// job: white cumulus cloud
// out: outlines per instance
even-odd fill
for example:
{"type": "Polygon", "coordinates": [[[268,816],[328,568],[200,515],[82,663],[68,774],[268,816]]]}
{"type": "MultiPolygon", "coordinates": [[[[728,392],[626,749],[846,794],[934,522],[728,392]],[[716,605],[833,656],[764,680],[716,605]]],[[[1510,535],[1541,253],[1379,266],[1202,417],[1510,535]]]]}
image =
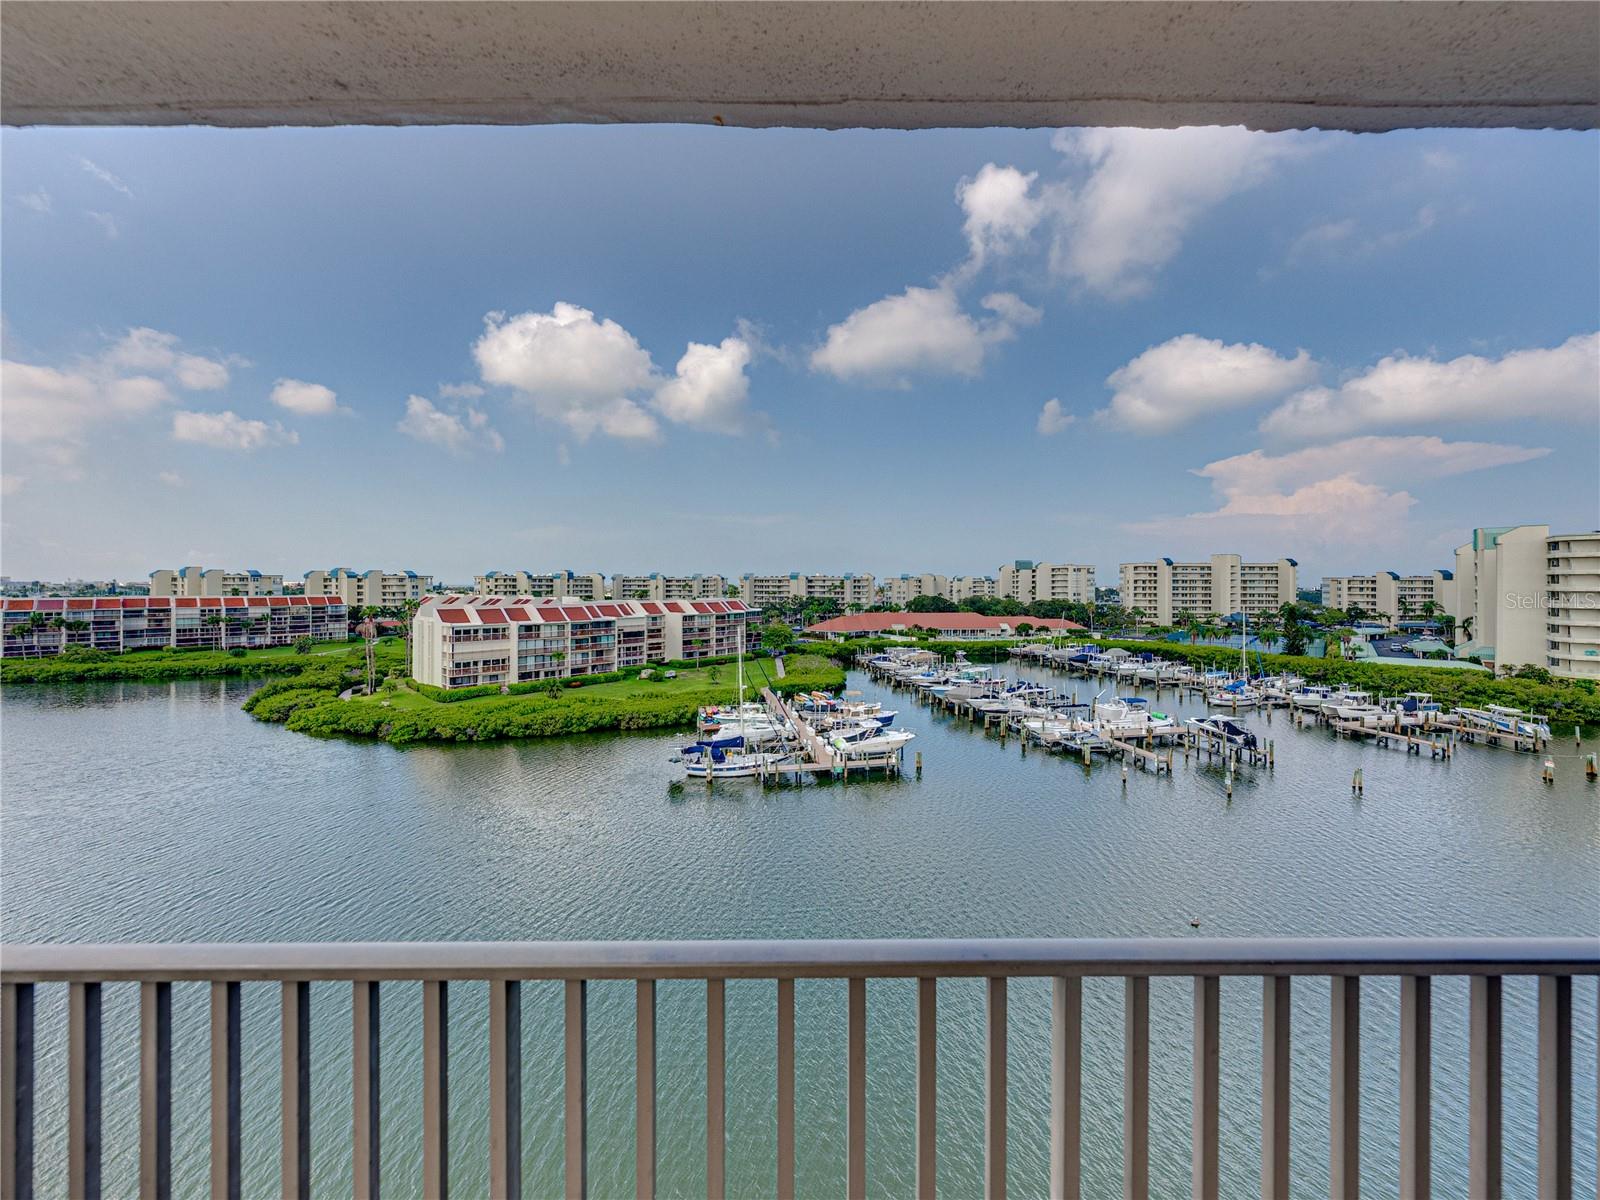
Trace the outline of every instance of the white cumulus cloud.
{"type": "Polygon", "coordinates": [[[290,378],[281,378],[276,381],[271,393],[271,400],[275,405],[301,415],[328,415],[338,411],[337,396],[333,390],[323,385],[290,378]]]}
{"type": "Polygon", "coordinates": [[[1213,413],[1265,404],[1285,396],[1315,380],[1318,366],[1303,349],[1288,357],[1259,344],[1228,344],[1188,333],[1149,348],[1106,378],[1114,393],[1109,406],[1096,414],[1104,422],[1133,432],[1149,434],[1165,433],[1213,413]]]}
{"type": "Polygon", "coordinates": [[[187,390],[215,390],[226,386],[231,379],[227,362],[179,350],[180,340],[176,335],[146,327],[135,327],[130,329],[102,355],[101,362],[115,369],[157,372],[170,375],[177,385],[187,390]]]}
{"type": "Polygon", "coordinates": [[[823,345],[811,354],[811,368],[843,379],[903,385],[911,375],[955,374],[970,377],[978,376],[990,346],[1014,338],[1017,325],[1036,323],[1040,313],[1011,293],[994,293],[982,302],[995,316],[978,320],[963,310],[953,287],[947,284],[931,288],[912,287],[863,307],[828,329],[823,345]]]}
{"type": "Polygon", "coordinates": [[[80,163],[84,170],[106,186],[128,198],[133,198],[134,193],[121,179],[106,168],[85,157],[80,157],[80,163]]]}
{"type": "Polygon", "coordinates": [[[1059,399],[1051,398],[1045,402],[1037,418],[1036,427],[1037,433],[1043,436],[1051,436],[1060,433],[1077,420],[1076,416],[1064,411],[1059,399]]]}
{"type": "Polygon", "coordinates": [[[1040,220],[1045,206],[1032,188],[1038,177],[1037,172],[1025,173],[1014,167],[997,165],[991,162],[980,169],[976,176],[963,178],[956,188],[957,200],[965,216],[963,229],[969,244],[969,270],[975,270],[993,255],[1011,253],[1026,240],[1040,220]]]}
{"type": "Polygon", "coordinates": [[[3,399],[3,419],[0,423],[0,434],[9,445],[29,447],[30,452],[58,467],[74,467],[90,432],[112,423],[157,409],[173,401],[173,394],[161,380],[147,376],[117,377],[98,363],[86,363],[76,369],[65,370],[7,360],[0,367],[0,395],[3,399]]]}
{"type": "Polygon", "coordinates": [[[652,439],[660,433],[657,421],[638,401],[638,395],[651,389],[655,379],[651,357],[628,331],[611,319],[597,320],[594,313],[573,303],[557,302],[549,313],[527,312],[510,317],[494,312],[485,318],[485,331],[472,348],[484,382],[510,387],[528,400],[539,415],[563,424],[581,440],[599,432],[625,439],[652,439]]]}
{"type": "Polygon", "coordinates": [[[1548,449],[1495,443],[1450,442],[1435,436],[1367,436],[1275,455],[1259,450],[1211,462],[1194,473],[1209,480],[1219,503],[1215,509],[1130,525],[1132,531],[1196,539],[1224,537],[1255,547],[1404,544],[1410,529],[1405,519],[1418,500],[1408,488],[1429,480],[1535,460],[1551,453],[1548,449]]]}
{"type": "Polygon", "coordinates": [[[668,420],[696,428],[729,433],[743,432],[749,387],[746,371],[752,359],[752,347],[741,337],[727,337],[718,346],[691,342],[676,366],[674,377],[661,385],[654,395],[655,408],[668,420]]]}
{"type": "Polygon", "coordinates": [[[1594,424],[1600,420],[1600,333],[1577,335],[1556,347],[1515,350],[1495,359],[1469,354],[1445,361],[1424,356],[1392,355],[1335,387],[1311,387],[1288,398],[1260,423],[1262,432],[1305,440],[1343,435],[1363,430],[1465,422],[1541,418],[1594,424]]]}
{"type": "Polygon", "coordinates": [[[226,450],[249,452],[269,446],[298,443],[298,435],[280,424],[242,417],[229,410],[220,412],[179,411],[173,415],[172,435],[176,440],[226,450]]]}
{"type": "Polygon", "coordinates": [[[1148,292],[1157,271],[1176,255],[1193,224],[1222,201],[1267,179],[1278,162],[1302,152],[1307,143],[1298,135],[1258,133],[1239,127],[1209,127],[1171,130],[1094,129],[1057,132],[1052,144],[1074,165],[1087,171],[1081,182],[1052,185],[1045,197],[1054,226],[1050,265],[1054,274],[1087,291],[1113,298],[1126,298],[1148,292]]]}
{"type": "Polygon", "coordinates": [[[47,215],[53,212],[53,201],[49,192],[42,187],[34,191],[17,195],[17,202],[26,208],[43,215],[47,215]]]}
{"type": "Polygon", "coordinates": [[[398,432],[417,441],[437,446],[457,455],[464,455],[478,449],[499,453],[504,449],[503,437],[490,426],[487,414],[469,406],[459,413],[443,410],[424,397],[413,394],[407,398],[405,414],[397,425],[398,432]]]}

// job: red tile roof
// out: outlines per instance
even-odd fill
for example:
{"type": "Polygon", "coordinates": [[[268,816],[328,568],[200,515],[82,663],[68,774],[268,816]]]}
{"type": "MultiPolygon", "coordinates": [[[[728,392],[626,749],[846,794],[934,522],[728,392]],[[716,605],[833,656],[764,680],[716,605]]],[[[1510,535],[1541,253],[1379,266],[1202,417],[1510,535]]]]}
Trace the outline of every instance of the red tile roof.
{"type": "Polygon", "coordinates": [[[1013,632],[1019,624],[1029,624],[1033,629],[1061,632],[1083,630],[1083,626],[1067,620],[1024,616],[990,616],[966,612],[913,613],[909,612],[881,612],[842,615],[807,627],[806,632],[822,634],[883,632],[915,626],[941,631],[972,631],[997,632],[1003,627],[1013,632]]]}
{"type": "Polygon", "coordinates": [[[66,607],[70,610],[81,610],[92,609],[94,605],[93,599],[70,599],[66,601],[66,607]]]}
{"type": "Polygon", "coordinates": [[[465,610],[448,608],[441,608],[436,611],[439,619],[449,624],[470,623],[469,615],[465,610]]]}

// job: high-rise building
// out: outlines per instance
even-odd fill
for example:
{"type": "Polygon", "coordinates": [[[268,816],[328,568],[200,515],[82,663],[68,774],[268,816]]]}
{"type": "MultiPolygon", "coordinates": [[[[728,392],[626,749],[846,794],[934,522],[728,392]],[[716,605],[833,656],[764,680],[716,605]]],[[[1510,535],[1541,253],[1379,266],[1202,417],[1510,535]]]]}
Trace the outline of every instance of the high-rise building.
{"type": "Polygon", "coordinates": [[[348,568],[339,567],[326,570],[315,570],[305,573],[303,587],[304,595],[338,596],[346,605],[381,608],[400,608],[409,602],[418,602],[433,589],[432,577],[409,570],[386,572],[381,570],[357,571],[348,568]]]}
{"type": "Polygon", "coordinates": [[[606,597],[605,578],[599,573],[575,573],[567,570],[538,573],[519,571],[491,571],[475,578],[476,594],[518,597],[568,597],[585,600],[600,600],[606,597]]]}
{"type": "Polygon", "coordinates": [[[1096,578],[1094,566],[1083,564],[1034,562],[1030,560],[1017,560],[999,568],[997,586],[998,596],[1017,600],[1024,604],[1047,600],[1071,601],[1089,604],[1095,601],[1096,578]]]}
{"type": "Polygon", "coordinates": [[[1228,617],[1239,613],[1255,616],[1296,600],[1297,563],[1288,558],[1264,562],[1244,562],[1238,554],[1213,554],[1207,560],[1179,562],[1169,558],[1120,564],[1119,592],[1124,610],[1140,609],[1144,619],[1159,625],[1173,625],[1184,612],[1201,619],[1213,615],[1228,617]]]}
{"type": "Polygon", "coordinates": [[[883,603],[902,606],[919,596],[927,596],[951,599],[951,581],[947,576],[929,573],[922,573],[885,577],[881,578],[879,586],[879,598],[883,603]]]}
{"type": "Polygon", "coordinates": [[[757,608],[807,599],[831,599],[845,607],[854,604],[869,608],[875,601],[875,581],[871,574],[854,574],[830,575],[793,572],[787,575],[765,575],[745,574],[740,580],[741,596],[745,603],[757,608]]]}
{"type": "Polygon", "coordinates": [[[1380,614],[1396,621],[1423,618],[1429,604],[1441,615],[1451,610],[1453,603],[1454,578],[1451,570],[1436,570],[1428,573],[1403,576],[1393,571],[1380,571],[1371,575],[1323,577],[1320,598],[1325,606],[1347,611],[1357,609],[1368,614],[1380,614]]]}
{"type": "Polygon", "coordinates": [[[1548,525],[1475,528],[1471,540],[1456,549],[1455,592],[1457,655],[1475,657],[1502,674],[1524,665],[1542,666],[1557,675],[1588,678],[1600,677],[1600,531],[1550,535],[1548,525]]]}
{"type": "Polygon", "coordinates": [[[720,574],[670,575],[653,572],[647,575],[613,575],[609,593],[612,599],[646,599],[658,601],[686,599],[716,599],[726,597],[727,580],[720,574]]]}

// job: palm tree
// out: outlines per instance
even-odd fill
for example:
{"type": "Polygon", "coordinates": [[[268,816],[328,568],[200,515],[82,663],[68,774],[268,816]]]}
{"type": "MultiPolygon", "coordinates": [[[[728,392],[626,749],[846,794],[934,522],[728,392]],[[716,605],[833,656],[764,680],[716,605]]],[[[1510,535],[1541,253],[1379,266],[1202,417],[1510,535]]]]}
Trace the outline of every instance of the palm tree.
{"type": "Polygon", "coordinates": [[[223,619],[220,614],[212,613],[202,618],[202,625],[211,627],[213,631],[213,639],[217,644],[216,649],[223,648],[225,634],[222,629],[223,619]]]}

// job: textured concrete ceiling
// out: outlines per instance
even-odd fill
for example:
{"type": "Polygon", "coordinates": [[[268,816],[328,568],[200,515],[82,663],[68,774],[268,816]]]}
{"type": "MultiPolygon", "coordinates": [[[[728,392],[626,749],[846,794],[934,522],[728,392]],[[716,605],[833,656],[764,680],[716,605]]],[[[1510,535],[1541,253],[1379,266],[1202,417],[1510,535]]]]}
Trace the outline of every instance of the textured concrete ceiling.
{"type": "Polygon", "coordinates": [[[1263,129],[1318,127],[1371,131],[1416,126],[1595,127],[1600,110],[1600,4],[1591,3],[874,3],[351,3],[290,0],[274,3],[108,3],[97,0],[8,0],[0,9],[0,103],[5,124],[260,125],[612,122],[690,122],[751,126],[890,127],[1244,124],[1263,129]]]}

